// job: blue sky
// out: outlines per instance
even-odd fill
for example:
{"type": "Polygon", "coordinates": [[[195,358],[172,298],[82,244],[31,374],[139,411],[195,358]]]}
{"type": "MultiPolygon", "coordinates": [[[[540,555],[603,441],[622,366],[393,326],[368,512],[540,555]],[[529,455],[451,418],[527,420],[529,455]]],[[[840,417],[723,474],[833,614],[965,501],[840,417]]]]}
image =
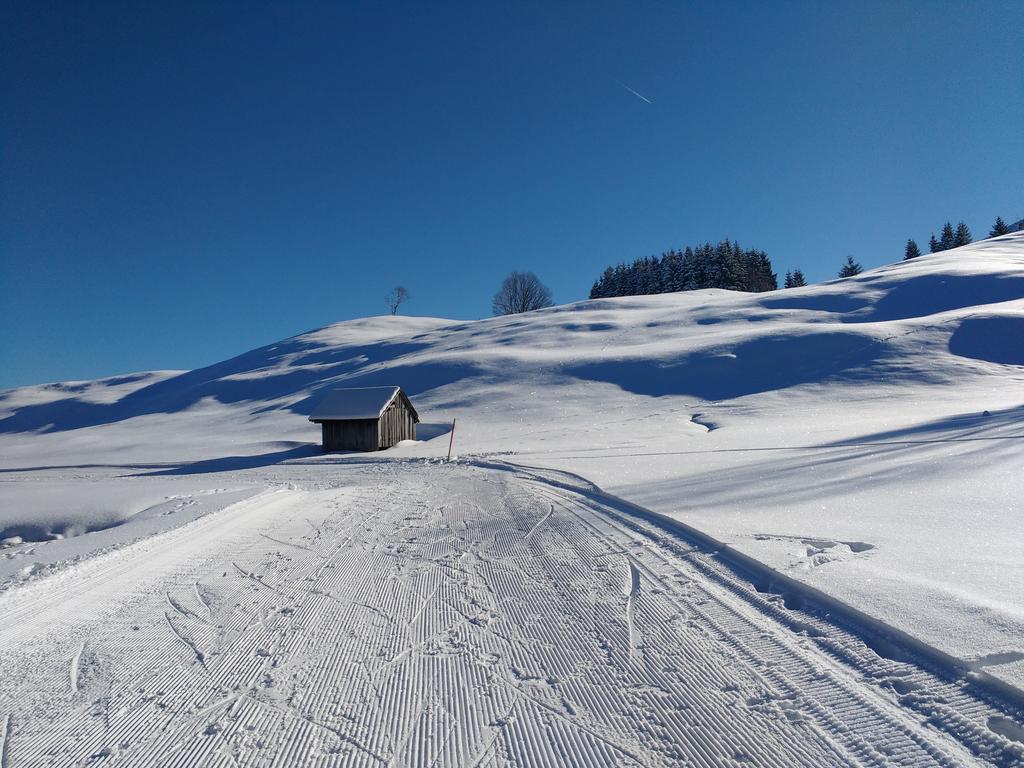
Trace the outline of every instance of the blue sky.
{"type": "Polygon", "coordinates": [[[65,2],[7,0],[0,9],[0,282],[0,387],[152,369],[197,367],[333,321],[386,312],[384,296],[397,283],[409,287],[409,314],[467,318],[488,316],[491,296],[509,270],[533,270],[550,286],[558,303],[582,299],[605,265],[725,236],[767,251],[780,274],[799,265],[812,282],[833,277],[848,252],[869,267],[899,259],[907,236],[923,245],[946,219],[966,221],[977,237],[985,234],[995,216],[1024,217],[1024,49],[1019,40],[1020,2],[435,3],[65,2]]]}

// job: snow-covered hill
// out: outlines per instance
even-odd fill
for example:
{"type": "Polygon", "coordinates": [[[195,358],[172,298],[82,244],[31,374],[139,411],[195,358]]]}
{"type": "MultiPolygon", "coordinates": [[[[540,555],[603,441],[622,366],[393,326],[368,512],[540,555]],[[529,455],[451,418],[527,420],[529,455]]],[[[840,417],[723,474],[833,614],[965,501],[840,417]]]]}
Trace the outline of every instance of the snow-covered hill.
{"type": "MultiPolygon", "coordinates": [[[[152,506],[149,498],[133,506],[119,496],[100,527],[92,522],[105,488],[144,487],[140,475],[176,478],[213,490],[224,473],[273,473],[284,463],[321,464],[324,473],[350,457],[318,455],[318,428],[305,418],[322,392],[332,387],[401,384],[421,413],[420,442],[390,450],[387,457],[438,457],[448,449],[448,424],[457,416],[456,452],[464,458],[494,458],[573,472],[624,498],[682,521],[940,649],[1024,688],[1024,246],[1022,232],[819,285],[759,295],[714,290],[580,302],[522,315],[465,322],[428,318],[380,317],[344,322],[294,337],[196,371],[143,373],[102,380],[20,388],[0,394],[0,527],[62,534],[113,526],[152,506]]],[[[23,579],[25,561],[52,562],[47,543],[8,549],[6,575],[23,579]]],[[[90,544],[64,542],[63,556],[80,555],[90,544]]]]}

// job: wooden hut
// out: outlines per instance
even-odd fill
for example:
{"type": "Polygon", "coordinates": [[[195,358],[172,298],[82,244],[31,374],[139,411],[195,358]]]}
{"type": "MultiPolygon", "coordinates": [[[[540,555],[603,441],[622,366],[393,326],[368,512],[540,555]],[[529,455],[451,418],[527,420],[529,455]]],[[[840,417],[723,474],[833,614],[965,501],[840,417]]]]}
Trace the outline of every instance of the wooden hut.
{"type": "Polygon", "coordinates": [[[416,425],[419,421],[417,412],[404,392],[397,386],[336,389],[328,392],[310,415],[309,420],[322,425],[322,448],[324,452],[343,450],[374,451],[390,447],[402,440],[415,439],[416,425]]]}

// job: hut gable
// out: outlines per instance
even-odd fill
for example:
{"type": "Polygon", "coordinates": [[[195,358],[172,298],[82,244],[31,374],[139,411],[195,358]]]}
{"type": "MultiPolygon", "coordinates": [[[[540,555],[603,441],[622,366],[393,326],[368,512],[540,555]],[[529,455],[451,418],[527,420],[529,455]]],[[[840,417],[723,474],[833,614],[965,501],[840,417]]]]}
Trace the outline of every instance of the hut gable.
{"type": "Polygon", "coordinates": [[[309,420],[322,425],[324,451],[346,450],[369,451],[390,447],[401,440],[415,439],[415,426],[419,420],[418,415],[407,395],[397,386],[337,389],[328,392],[310,415],[309,420]]]}

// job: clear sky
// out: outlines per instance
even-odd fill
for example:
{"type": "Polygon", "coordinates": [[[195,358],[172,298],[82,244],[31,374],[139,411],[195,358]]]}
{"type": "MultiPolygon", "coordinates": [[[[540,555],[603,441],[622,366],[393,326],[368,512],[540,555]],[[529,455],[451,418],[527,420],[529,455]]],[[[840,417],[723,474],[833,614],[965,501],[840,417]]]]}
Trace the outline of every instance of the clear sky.
{"type": "Polygon", "coordinates": [[[997,214],[1009,220],[1024,216],[1024,51],[1019,0],[1012,2],[463,2],[148,2],[1,0],[0,16],[0,387],[158,368],[194,368],[329,322],[386,312],[384,296],[397,283],[411,290],[407,313],[460,318],[488,316],[491,297],[507,271],[532,269],[550,286],[558,303],[582,299],[605,265],[724,236],[767,251],[779,273],[800,266],[812,282],[833,277],[848,253],[869,267],[900,259],[908,236],[923,246],[946,219],[963,220],[982,237],[997,214]]]}

